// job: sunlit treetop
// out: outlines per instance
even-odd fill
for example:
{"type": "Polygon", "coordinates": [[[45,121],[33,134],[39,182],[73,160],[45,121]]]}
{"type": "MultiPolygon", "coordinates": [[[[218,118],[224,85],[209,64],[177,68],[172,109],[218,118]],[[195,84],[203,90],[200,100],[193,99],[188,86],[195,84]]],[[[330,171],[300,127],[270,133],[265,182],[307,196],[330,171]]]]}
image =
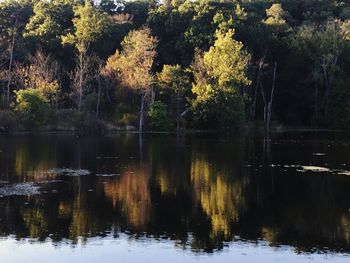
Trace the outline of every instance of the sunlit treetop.
{"type": "Polygon", "coordinates": [[[80,52],[86,52],[90,44],[98,40],[108,29],[111,22],[111,18],[105,13],[103,13],[97,8],[89,1],[86,1],[84,5],[79,5],[74,8],[74,17],[73,19],[74,31],[68,33],[62,37],[62,43],[74,45],[80,52]]]}

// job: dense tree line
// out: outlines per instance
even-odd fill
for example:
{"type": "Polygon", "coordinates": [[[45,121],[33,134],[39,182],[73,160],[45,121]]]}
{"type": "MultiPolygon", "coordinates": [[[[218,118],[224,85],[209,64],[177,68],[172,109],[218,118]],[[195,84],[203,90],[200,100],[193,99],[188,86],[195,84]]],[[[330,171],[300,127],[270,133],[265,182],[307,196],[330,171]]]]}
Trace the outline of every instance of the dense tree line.
{"type": "Polygon", "coordinates": [[[80,127],[131,126],[156,130],[167,130],[189,128],[202,128],[209,129],[242,127],[247,124],[265,125],[267,131],[271,123],[287,125],[340,128],[350,128],[350,59],[350,3],[345,0],[236,0],[225,1],[203,0],[194,1],[184,0],[161,1],[143,0],[132,1],[112,0],[87,1],[79,0],[5,0],[0,2],[0,74],[1,96],[0,126],[4,129],[44,126],[54,128],[80,127]]]}

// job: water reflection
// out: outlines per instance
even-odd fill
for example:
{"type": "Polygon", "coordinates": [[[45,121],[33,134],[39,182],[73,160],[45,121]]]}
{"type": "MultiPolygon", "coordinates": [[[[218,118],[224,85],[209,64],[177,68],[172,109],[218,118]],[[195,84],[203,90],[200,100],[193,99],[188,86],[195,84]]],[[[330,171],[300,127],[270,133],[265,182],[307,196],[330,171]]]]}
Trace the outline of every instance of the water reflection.
{"type": "Polygon", "coordinates": [[[0,187],[21,182],[36,182],[40,187],[40,195],[4,196],[0,198],[0,236],[5,237],[14,235],[16,239],[29,238],[43,242],[50,239],[57,243],[67,238],[75,245],[80,239],[87,243],[90,237],[126,234],[131,238],[148,237],[156,239],[174,239],[179,246],[196,251],[212,252],[221,249],[232,241],[257,242],[263,239],[272,246],[291,245],[297,252],[321,250],[350,253],[350,176],[322,173],[301,173],[291,165],[326,165],[334,169],[347,169],[349,156],[343,154],[350,147],[342,141],[304,138],[298,141],[287,138],[276,138],[269,146],[259,139],[243,137],[220,139],[213,137],[186,137],[177,142],[175,138],[164,136],[145,136],[140,148],[138,135],[125,134],[111,137],[38,136],[20,137],[0,137],[0,187]],[[67,176],[55,173],[53,168],[89,169],[92,175],[76,176],[67,176]],[[327,154],[318,156],[312,154],[321,150],[327,154]]]}

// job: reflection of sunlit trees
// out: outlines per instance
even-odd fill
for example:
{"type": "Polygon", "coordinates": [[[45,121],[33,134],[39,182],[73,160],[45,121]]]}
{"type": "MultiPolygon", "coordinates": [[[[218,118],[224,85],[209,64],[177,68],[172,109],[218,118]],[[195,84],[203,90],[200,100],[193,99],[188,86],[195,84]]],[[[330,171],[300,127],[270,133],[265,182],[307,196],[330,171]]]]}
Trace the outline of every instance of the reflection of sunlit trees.
{"type": "Polygon", "coordinates": [[[348,245],[350,244],[350,217],[348,216],[343,215],[341,218],[341,222],[342,228],[344,234],[344,238],[348,245]]]}
{"type": "Polygon", "coordinates": [[[72,187],[74,195],[71,202],[61,202],[59,206],[59,213],[62,218],[67,217],[70,219],[69,228],[69,239],[76,243],[80,237],[84,239],[82,239],[85,243],[86,238],[96,236],[109,228],[111,223],[108,221],[109,217],[103,218],[102,215],[103,209],[99,203],[99,192],[96,188],[94,192],[90,192],[89,189],[88,181],[80,178],[75,178],[72,183],[72,187]]]}
{"type": "Polygon", "coordinates": [[[178,191],[184,191],[188,192],[191,191],[188,179],[186,167],[181,167],[180,163],[172,162],[175,164],[170,164],[166,161],[167,167],[159,163],[159,158],[157,161],[152,166],[153,170],[152,171],[152,178],[154,182],[159,188],[159,189],[162,194],[174,195],[175,197],[178,191]]]}
{"type": "Polygon", "coordinates": [[[261,230],[261,235],[264,240],[268,241],[270,245],[273,245],[278,244],[279,237],[278,233],[279,234],[278,230],[276,228],[268,227],[262,227],[261,230]]]}
{"type": "Polygon", "coordinates": [[[126,217],[129,224],[135,227],[144,227],[149,222],[151,205],[149,185],[149,176],[147,168],[142,166],[132,165],[127,168],[121,175],[121,177],[114,180],[107,180],[103,182],[104,189],[106,197],[111,200],[114,208],[121,208],[122,214],[126,217]]]}
{"type": "Polygon", "coordinates": [[[211,221],[212,227],[212,238],[222,233],[226,239],[230,234],[230,223],[237,222],[240,218],[240,213],[244,211],[246,207],[246,201],[244,195],[245,182],[241,182],[229,181],[226,175],[225,175],[228,171],[218,169],[217,167],[213,166],[205,159],[203,157],[197,156],[197,158],[193,158],[191,169],[191,178],[194,190],[195,197],[200,203],[205,213],[207,214],[211,221]]]}
{"type": "MultiPolygon", "coordinates": [[[[259,229],[258,234],[272,246],[283,244],[293,244],[297,252],[309,252],[318,249],[334,250],[339,251],[344,249],[348,250],[350,239],[350,219],[348,215],[348,203],[349,197],[343,194],[348,187],[342,184],[333,177],[327,177],[317,176],[313,177],[305,176],[294,176],[293,180],[289,180],[289,184],[285,184],[286,177],[278,176],[274,176],[275,189],[269,198],[265,198],[260,209],[254,214],[256,217],[251,216],[251,221],[249,224],[259,229]],[[291,194],[293,190],[296,194],[291,194]]],[[[264,188],[265,193],[270,191],[264,188]]],[[[336,179],[344,179],[340,177],[336,179]]]]}
{"type": "Polygon", "coordinates": [[[82,202],[78,199],[74,200],[73,208],[71,218],[71,222],[69,230],[69,237],[72,241],[76,243],[79,237],[83,237],[85,238],[91,236],[95,236],[98,231],[98,226],[96,220],[98,216],[93,214],[89,207],[83,206],[82,202]]]}
{"type": "Polygon", "coordinates": [[[32,180],[39,180],[44,178],[55,176],[46,172],[56,165],[55,151],[52,151],[52,145],[48,144],[40,144],[40,151],[38,151],[39,140],[37,146],[35,140],[34,140],[30,142],[21,143],[18,147],[15,148],[15,175],[19,177],[26,177],[22,179],[29,179],[28,176],[33,177],[32,180]]]}
{"type": "Polygon", "coordinates": [[[28,228],[29,236],[29,237],[34,238],[39,238],[45,236],[47,232],[48,226],[47,216],[46,216],[43,208],[36,206],[32,209],[28,208],[23,210],[23,220],[28,228]]]}
{"type": "Polygon", "coordinates": [[[191,192],[189,178],[188,174],[190,166],[189,153],[187,148],[181,146],[181,144],[171,142],[167,141],[165,144],[164,138],[154,138],[154,139],[148,148],[149,152],[151,167],[151,171],[152,179],[151,183],[158,188],[162,195],[169,195],[176,196],[178,192],[191,192]]]}

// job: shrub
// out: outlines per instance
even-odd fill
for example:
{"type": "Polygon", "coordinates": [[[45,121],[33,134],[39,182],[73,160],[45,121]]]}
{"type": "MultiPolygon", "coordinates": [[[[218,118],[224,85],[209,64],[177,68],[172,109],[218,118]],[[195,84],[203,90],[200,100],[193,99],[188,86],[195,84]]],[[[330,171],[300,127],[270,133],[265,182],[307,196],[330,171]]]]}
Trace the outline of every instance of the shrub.
{"type": "Polygon", "coordinates": [[[27,89],[15,91],[16,97],[15,111],[18,112],[19,116],[23,119],[23,121],[30,125],[42,125],[47,123],[49,119],[50,115],[50,108],[49,104],[47,100],[41,92],[35,89],[27,89]]]}
{"type": "Polygon", "coordinates": [[[151,106],[148,112],[149,122],[150,128],[154,130],[162,131],[166,131],[171,129],[172,125],[167,116],[167,108],[165,104],[163,102],[159,101],[155,101],[151,106]]]}
{"type": "Polygon", "coordinates": [[[136,114],[130,113],[124,113],[122,116],[121,120],[120,118],[120,123],[124,125],[136,125],[138,120],[138,116],[136,114]]]}
{"type": "Polygon", "coordinates": [[[12,111],[8,110],[0,110],[0,132],[10,132],[13,130],[15,130],[18,125],[17,119],[15,115],[12,111]]]}
{"type": "Polygon", "coordinates": [[[104,122],[98,119],[97,119],[95,115],[94,115],[89,114],[85,115],[81,123],[76,127],[76,131],[82,133],[103,133],[106,129],[104,122]]]}
{"type": "Polygon", "coordinates": [[[96,112],[97,100],[97,94],[95,92],[85,95],[82,101],[82,110],[85,112],[90,112],[88,113],[96,112]]]}
{"type": "Polygon", "coordinates": [[[75,109],[61,109],[56,113],[55,118],[56,124],[56,128],[64,130],[74,130],[76,127],[80,126],[82,122],[84,117],[82,113],[75,109]]]}
{"type": "Polygon", "coordinates": [[[245,118],[244,108],[241,99],[239,95],[234,93],[218,93],[215,98],[211,98],[203,101],[194,101],[193,106],[193,115],[195,126],[199,128],[236,128],[241,126],[244,124],[245,118]]]}

